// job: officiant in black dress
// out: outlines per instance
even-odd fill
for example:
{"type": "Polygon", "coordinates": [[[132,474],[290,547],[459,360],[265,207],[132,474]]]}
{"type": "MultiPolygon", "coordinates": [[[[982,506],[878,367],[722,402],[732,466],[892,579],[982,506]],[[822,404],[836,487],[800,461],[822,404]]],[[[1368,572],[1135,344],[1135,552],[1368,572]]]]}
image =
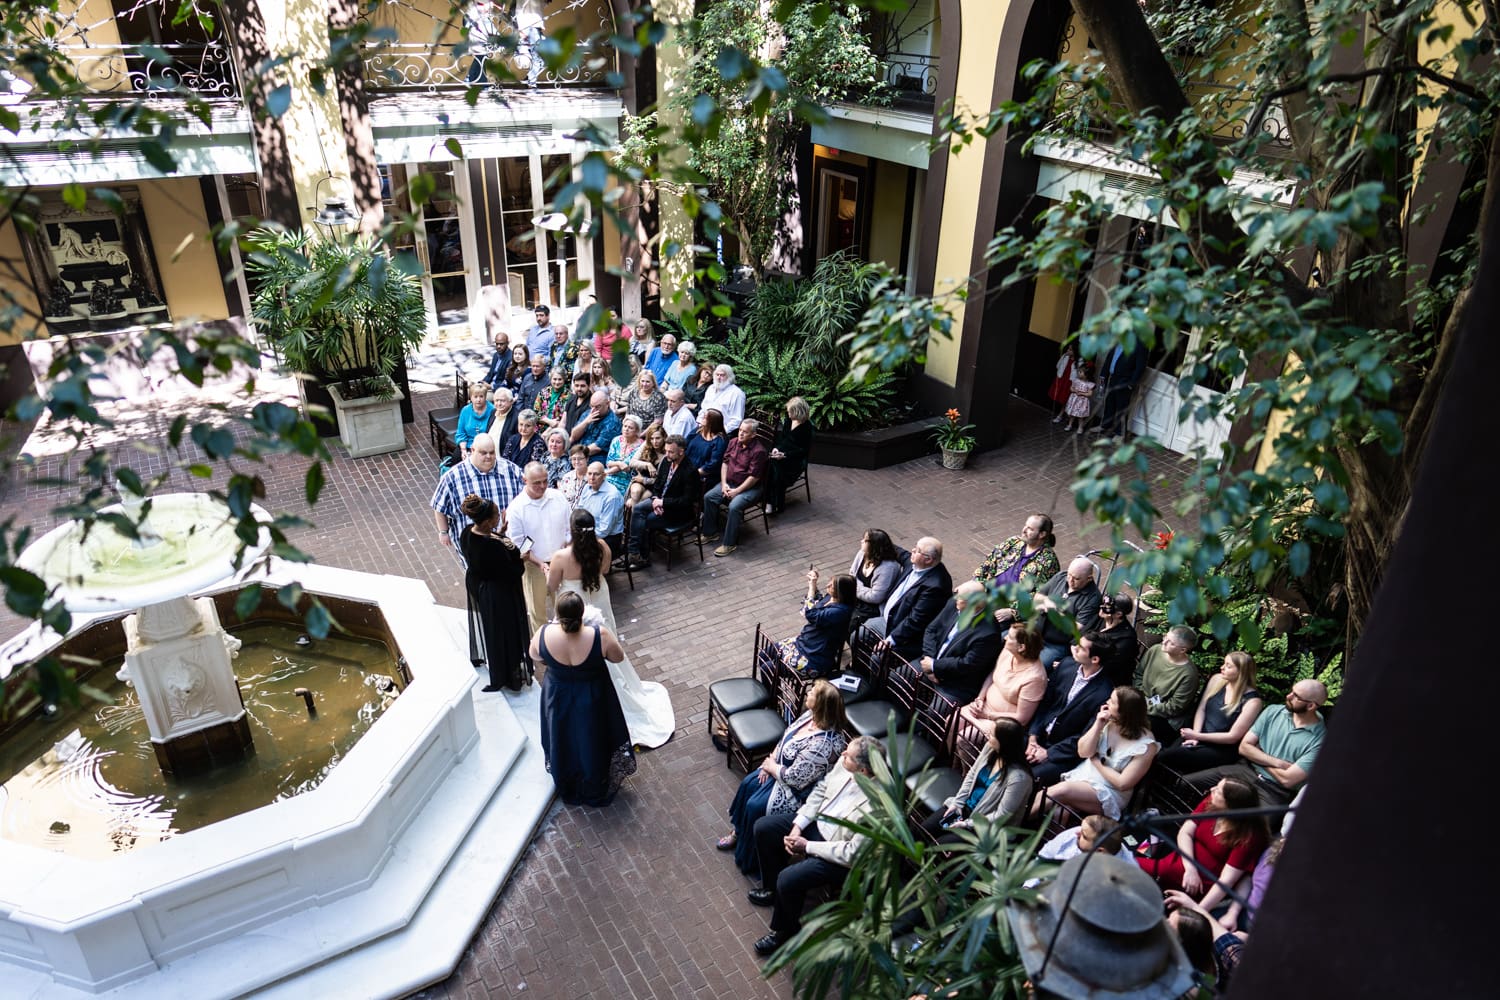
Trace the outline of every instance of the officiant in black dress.
{"type": "Polygon", "coordinates": [[[473,523],[463,529],[458,544],[468,567],[465,579],[467,589],[471,662],[487,664],[491,682],[482,689],[488,693],[505,688],[517,692],[532,680],[533,668],[528,650],[529,630],[522,581],[525,567],[522,556],[501,528],[501,511],[495,503],[472,494],[464,499],[461,509],[473,523]]]}

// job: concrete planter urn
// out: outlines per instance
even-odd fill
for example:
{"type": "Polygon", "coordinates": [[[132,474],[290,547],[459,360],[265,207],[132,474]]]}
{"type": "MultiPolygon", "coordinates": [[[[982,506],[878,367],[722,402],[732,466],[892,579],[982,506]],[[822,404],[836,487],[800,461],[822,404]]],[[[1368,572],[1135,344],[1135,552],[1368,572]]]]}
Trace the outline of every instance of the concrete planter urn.
{"type": "Polygon", "coordinates": [[[351,457],[358,458],[398,451],[406,447],[401,408],[404,397],[399,388],[392,386],[393,395],[386,398],[368,396],[352,399],[345,398],[339,385],[331,385],[326,388],[333,400],[341,442],[351,457]]]}
{"type": "Polygon", "coordinates": [[[971,453],[971,449],[956,450],[945,447],[941,449],[941,464],[945,469],[956,470],[964,469],[971,453]]]}

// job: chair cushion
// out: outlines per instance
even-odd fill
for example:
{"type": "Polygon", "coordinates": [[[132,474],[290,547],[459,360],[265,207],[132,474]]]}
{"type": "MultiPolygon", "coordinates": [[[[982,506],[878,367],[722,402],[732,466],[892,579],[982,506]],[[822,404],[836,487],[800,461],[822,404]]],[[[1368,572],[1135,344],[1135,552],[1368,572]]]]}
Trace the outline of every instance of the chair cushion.
{"type": "Polygon", "coordinates": [[[774,746],[781,738],[786,728],[785,723],[779,713],[764,709],[753,709],[740,712],[730,716],[728,724],[733,742],[750,752],[762,751],[774,746]]]}
{"type": "Polygon", "coordinates": [[[899,725],[903,722],[902,714],[898,707],[884,700],[860,701],[846,707],[846,717],[850,726],[858,735],[871,736],[883,739],[887,733],[889,712],[895,711],[899,725]]]}
{"type": "Polygon", "coordinates": [[[759,681],[749,677],[736,677],[716,681],[709,685],[710,698],[716,708],[727,717],[743,711],[765,707],[771,700],[770,692],[759,681]]]}
{"type": "Polygon", "coordinates": [[[891,764],[892,770],[905,776],[915,774],[936,758],[936,749],[921,736],[913,736],[905,732],[897,732],[886,737],[887,757],[891,764]]]}
{"type": "Polygon", "coordinates": [[[952,768],[944,767],[928,768],[925,774],[919,771],[910,774],[906,779],[907,788],[916,794],[916,800],[927,814],[941,810],[945,802],[957,792],[963,781],[964,775],[952,768]],[[925,780],[925,785],[919,791],[917,786],[925,780]]]}

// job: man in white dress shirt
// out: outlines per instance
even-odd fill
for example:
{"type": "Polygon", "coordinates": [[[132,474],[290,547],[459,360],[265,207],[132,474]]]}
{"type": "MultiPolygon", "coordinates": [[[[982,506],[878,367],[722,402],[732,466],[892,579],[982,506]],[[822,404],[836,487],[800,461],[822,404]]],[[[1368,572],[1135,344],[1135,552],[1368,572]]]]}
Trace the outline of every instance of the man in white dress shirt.
{"type": "Polygon", "coordinates": [[[709,409],[717,409],[722,414],[726,433],[733,434],[744,419],[746,402],[744,391],[734,384],[734,373],[732,367],[726,364],[720,364],[715,369],[713,382],[706,391],[699,408],[700,413],[705,412],[709,409]]]}
{"type": "Polygon", "coordinates": [[[526,570],[523,582],[530,624],[533,633],[548,621],[546,577],[550,560],[555,552],[569,543],[570,535],[569,525],[571,509],[566,499],[559,490],[547,488],[547,469],[541,462],[530,462],[524,468],[525,490],[510,502],[507,508],[507,536],[518,546],[526,562],[526,570]]]}
{"type": "Polygon", "coordinates": [[[668,405],[667,411],[663,418],[663,427],[669,437],[675,434],[687,439],[697,430],[697,417],[685,403],[686,398],[682,389],[668,389],[665,394],[668,405]]]}

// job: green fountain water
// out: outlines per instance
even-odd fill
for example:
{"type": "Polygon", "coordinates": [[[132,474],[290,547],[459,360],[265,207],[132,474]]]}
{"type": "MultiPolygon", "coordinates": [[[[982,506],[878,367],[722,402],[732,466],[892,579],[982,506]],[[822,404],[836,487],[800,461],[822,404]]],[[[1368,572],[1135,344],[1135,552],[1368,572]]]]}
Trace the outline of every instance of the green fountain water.
{"type": "MultiPolygon", "coordinates": [[[[12,733],[0,748],[0,836],[77,857],[104,858],[152,844],[315,788],[392,701],[399,676],[392,652],[380,641],[338,636],[299,647],[300,627],[282,622],[252,622],[228,630],[244,643],[233,666],[255,736],[255,754],[244,761],[186,780],[164,780],[135,691],[120,681],[106,687],[115,704],[87,703],[52,720],[39,716],[12,733]],[[312,691],[317,716],[310,717],[298,687],[312,691]]],[[[120,659],[97,669],[93,678],[112,677],[120,659]]]]}

